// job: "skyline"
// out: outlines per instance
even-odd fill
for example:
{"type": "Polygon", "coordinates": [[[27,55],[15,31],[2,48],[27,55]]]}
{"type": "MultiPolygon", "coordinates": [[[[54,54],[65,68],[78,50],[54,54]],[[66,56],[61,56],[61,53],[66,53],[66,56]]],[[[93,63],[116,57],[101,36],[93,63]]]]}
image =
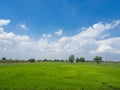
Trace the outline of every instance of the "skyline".
{"type": "Polygon", "coordinates": [[[120,4],[119,6],[120,1],[116,0],[97,0],[93,1],[89,0],[60,0],[62,1],[56,0],[25,0],[27,1],[21,0],[16,1],[14,0],[1,0],[0,3],[0,12],[1,10],[0,17],[0,58],[4,57],[9,58],[27,59],[31,58],[40,59],[66,59],[70,56],[69,55],[73,54],[77,57],[81,57],[82,56],[86,58],[87,59],[91,59],[97,55],[98,55],[102,56],[104,60],[120,60],[120,14],[119,10],[120,8],[120,4]]]}

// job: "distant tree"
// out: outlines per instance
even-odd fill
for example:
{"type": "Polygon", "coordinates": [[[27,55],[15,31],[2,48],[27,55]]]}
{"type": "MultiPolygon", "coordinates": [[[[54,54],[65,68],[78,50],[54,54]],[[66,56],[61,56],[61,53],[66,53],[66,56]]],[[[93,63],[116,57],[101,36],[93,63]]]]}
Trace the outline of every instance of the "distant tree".
{"type": "Polygon", "coordinates": [[[85,61],[84,57],[82,57],[78,60],[81,62],[85,62],[85,61]]]}
{"type": "Polygon", "coordinates": [[[35,59],[30,59],[27,61],[31,62],[35,62],[35,59]]]}
{"type": "Polygon", "coordinates": [[[74,55],[70,55],[69,58],[69,62],[73,63],[75,58],[74,55]]]}
{"type": "Polygon", "coordinates": [[[60,62],[64,62],[64,60],[60,60],[60,62]]]}
{"type": "Polygon", "coordinates": [[[46,62],[48,61],[50,61],[46,59],[42,60],[46,62]]]}
{"type": "Polygon", "coordinates": [[[43,60],[38,60],[36,61],[41,62],[43,60]]]}
{"type": "Polygon", "coordinates": [[[76,58],[76,62],[79,62],[79,58],[76,58]]]}
{"type": "Polygon", "coordinates": [[[98,63],[102,62],[102,57],[100,56],[96,56],[93,60],[97,63],[100,64],[98,63]]]}
{"type": "Polygon", "coordinates": [[[6,61],[8,60],[4,57],[3,57],[1,62],[4,63],[8,62],[6,61]]]}
{"type": "Polygon", "coordinates": [[[2,60],[6,60],[5,56],[4,58],[3,56],[2,60]]]}
{"type": "Polygon", "coordinates": [[[58,59],[54,59],[55,63],[56,62],[60,61],[58,59]]]}

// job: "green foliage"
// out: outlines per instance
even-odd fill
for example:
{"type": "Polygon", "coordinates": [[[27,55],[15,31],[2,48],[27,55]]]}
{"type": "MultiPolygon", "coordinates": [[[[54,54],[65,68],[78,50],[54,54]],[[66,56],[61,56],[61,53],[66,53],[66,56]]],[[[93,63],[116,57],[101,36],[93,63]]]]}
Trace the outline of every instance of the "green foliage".
{"type": "Polygon", "coordinates": [[[30,59],[27,61],[31,62],[35,62],[35,59],[30,59]]]}
{"type": "Polygon", "coordinates": [[[49,60],[45,59],[43,61],[47,62],[49,60]]]}
{"type": "Polygon", "coordinates": [[[4,58],[3,56],[2,60],[6,60],[5,56],[4,58]]]}
{"type": "Polygon", "coordinates": [[[93,60],[99,64],[101,61],[102,63],[102,57],[100,56],[96,56],[93,60]]]}
{"type": "Polygon", "coordinates": [[[76,62],[85,62],[85,61],[84,57],[79,57],[81,58],[76,58],[76,62]]]}
{"type": "Polygon", "coordinates": [[[74,62],[75,57],[73,56],[75,55],[70,55],[69,58],[69,62],[72,62],[70,63],[74,62]]]}
{"type": "Polygon", "coordinates": [[[80,59],[78,58],[76,58],[76,62],[79,62],[80,59]]]}
{"type": "Polygon", "coordinates": [[[85,61],[84,57],[81,57],[80,60],[80,62],[85,62],[85,61]]]}

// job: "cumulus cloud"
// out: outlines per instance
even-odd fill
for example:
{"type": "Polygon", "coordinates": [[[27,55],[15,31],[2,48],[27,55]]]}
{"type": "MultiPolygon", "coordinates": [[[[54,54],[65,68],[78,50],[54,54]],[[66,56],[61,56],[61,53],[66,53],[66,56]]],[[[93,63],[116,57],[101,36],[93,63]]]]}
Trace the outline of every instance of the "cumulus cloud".
{"type": "Polygon", "coordinates": [[[102,35],[99,39],[105,39],[109,37],[110,37],[111,34],[106,34],[102,35]]]}
{"type": "Polygon", "coordinates": [[[113,53],[120,54],[120,46],[119,48],[120,44],[119,41],[120,43],[120,37],[116,37],[118,38],[111,38],[99,41],[98,44],[98,48],[96,49],[96,53],[105,53],[103,52],[113,53]]]}
{"type": "Polygon", "coordinates": [[[63,32],[63,31],[64,30],[60,29],[54,33],[57,34],[55,35],[61,36],[63,32]]]}
{"type": "Polygon", "coordinates": [[[24,23],[22,24],[20,24],[20,28],[23,30],[27,30],[28,28],[26,24],[24,23]]]}
{"type": "Polygon", "coordinates": [[[116,20],[118,21],[114,21],[111,23],[104,24],[101,22],[97,23],[92,26],[91,26],[88,28],[87,28],[76,36],[80,37],[79,36],[82,38],[96,38],[101,37],[101,35],[104,31],[113,29],[114,28],[120,25],[120,20],[116,20]]]}
{"type": "Polygon", "coordinates": [[[0,19],[0,26],[8,25],[10,22],[10,20],[0,19]]]}
{"type": "Polygon", "coordinates": [[[4,29],[1,27],[0,28],[0,33],[2,33],[4,29]]]}
{"type": "MultiPolygon", "coordinates": [[[[19,54],[18,56],[16,52],[20,51],[19,50],[19,47],[23,44],[28,43],[30,39],[29,36],[23,35],[17,35],[12,32],[5,32],[3,27],[4,25],[8,25],[10,22],[10,20],[0,19],[0,49],[1,53],[0,51],[0,57],[6,56],[11,58],[12,57],[17,57],[17,55],[19,59],[19,54]]],[[[21,47],[21,50],[23,48],[24,50],[24,47],[21,47]]],[[[20,55],[20,52],[19,53],[20,55]]]]}
{"type": "Polygon", "coordinates": [[[5,57],[11,58],[15,58],[26,59],[30,58],[43,59],[47,58],[50,59],[67,59],[70,54],[74,54],[77,57],[83,56],[84,57],[87,59],[92,59],[94,56],[99,55],[103,56],[103,59],[108,60],[120,60],[120,37],[113,37],[98,39],[102,37],[107,37],[109,36],[109,31],[113,29],[115,30],[115,28],[120,26],[120,21],[118,20],[110,23],[104,24],[101,22],[95,24],[87,28],[84,27],[84,30],[73,36],[67,37],[62,37],[59,39],[55,41],[51,41],[49,38],[51,37],[51,34],[43,34],[42,38],[41,38],[38,40],[32,40],[29,36],[25,35],[17,35],[12,32],[5,32],[1,27],[0,32],[0,57],[7,56],[5,57]],[[107,31],[108,31],[108,33],[103,33],[107,31]]]}

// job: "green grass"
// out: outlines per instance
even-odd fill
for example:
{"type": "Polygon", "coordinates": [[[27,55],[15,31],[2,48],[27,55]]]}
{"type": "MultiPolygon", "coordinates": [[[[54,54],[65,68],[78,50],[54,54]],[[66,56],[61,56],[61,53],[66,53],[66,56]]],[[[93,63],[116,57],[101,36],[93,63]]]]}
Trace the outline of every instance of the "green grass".
{"type": "Polygon", "coordinates": [[[102,63],[99,65],[98,65],[95,63],[73,63],[73,64],[65,62],[42,62],[38,63],[32,63],[6,64],[0,64],[0,90],[120,90],[120,63],[102,63]]]}

